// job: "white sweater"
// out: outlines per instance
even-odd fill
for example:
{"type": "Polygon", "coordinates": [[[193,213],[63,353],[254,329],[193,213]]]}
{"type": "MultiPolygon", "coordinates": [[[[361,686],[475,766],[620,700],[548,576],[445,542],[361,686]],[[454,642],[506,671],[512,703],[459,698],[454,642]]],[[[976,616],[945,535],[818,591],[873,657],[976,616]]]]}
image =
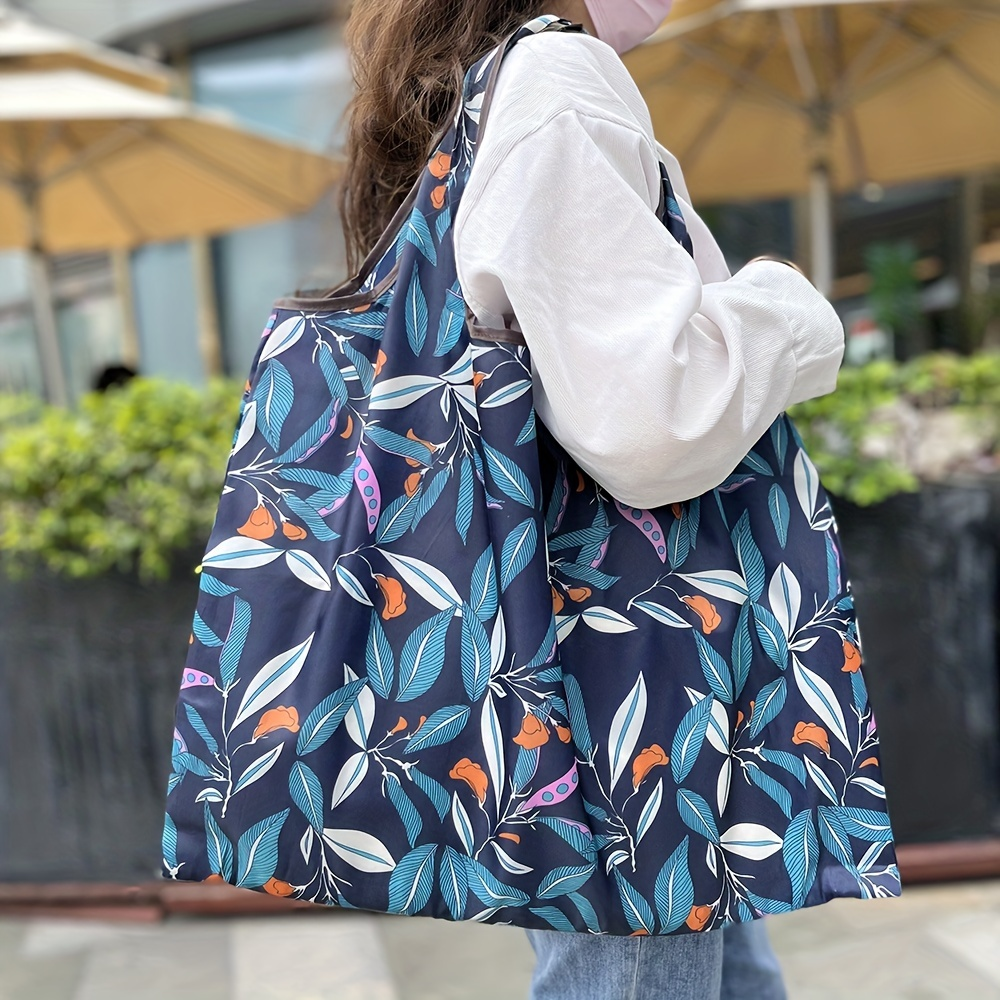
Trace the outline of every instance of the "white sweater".
{"type": "Polygon", "coordinates": [[[622,62],[609,46],[587,35],[544,33],[518,43],[503,67],[482,143],[454,226],[459,276],[468,303],[483,325],[497,327],[514,316],[532,354],[538,415],[570,455],[617,499],[643,509],[690,498],[713,489],[729,475],[771,423],[789,405],[833,391],[844,348],[844,329],[831,305],[793,268],[774,262],[753,262],[731,277],[716,241],[694,211],[677,161],[654,140],[648,109],[622,62]],[[693,260],[657,219],[661,159],[666,166],[694,244],[693,260]]]}

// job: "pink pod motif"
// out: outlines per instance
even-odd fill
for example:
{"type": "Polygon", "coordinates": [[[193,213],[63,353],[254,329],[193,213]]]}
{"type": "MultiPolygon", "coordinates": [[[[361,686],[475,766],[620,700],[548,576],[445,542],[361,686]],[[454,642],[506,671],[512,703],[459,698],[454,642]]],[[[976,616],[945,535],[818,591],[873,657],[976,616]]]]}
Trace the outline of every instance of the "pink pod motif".
{"type": "Polygon", "coordinates": [[[175,727],[173,735],[174,745],[174,754],[186,753],[188,748],[182,736],[175,727]]]}
{"type": "Polygon", "coordinates": [[[214,678],[207,674],[200,671],[188,668],[184,671],[181,688],[182,690],[197,687],[207,687],[214,686],[214,678]]]}
{"type": "Polygon", "coordinates": [[[523,813],[535,808],[547,807],[561,803],[571,796],[578,786],[578,777],[577,766],[575,762],[570,770],[562,777],[541,789],[519,807],[518,812],[523,813]]]}
{"type": "Polygon", "coordinates": [[[616,506],[626,519],[637,527],[645,535],[656,552],[662,564],[666,562],[666,537],[661,526],[657,520],[649,511],[636,509],[616,501],[616,506]]]}
{"type": "Polygon", "coordinates": [[[335,432],[339,420],[340,404],[339,399],[335,404],[333,412],[330,419],[328,430],[324,432],[319,441],[299,458],[295,460],[296,464],[303,462],[317,452],[330,438],[335,432]]]}
{"type": "Polygon", "coordinates": [[[756,477],[748,475],[743,476],[735,476],[731,477],[731,481],[717,487],[717,492],[724,493],[731,493],[748,484],[756,481],[756,477]]]}
{"type": "Polygon", "coordinates": [[[562,473],[562,481],[563,489],[561,505],[551,532],[557,531],[561,524],[568,506],[569,495],[570,491],[568,477],[564,467],[562,473]]]}
{"type": "Polygon", "coordinates": [[[277,313],[272,313],[269,318],[261,336],[261,339],[266,339],[271,333],[277,318],[277,313]]]}
{"type": "Polygon", "coordinates": [[[873,714],[868,725],[867,731],[866,738],[870,738],[876,731],[877,727],[875,718],[873,714]]]}
{"type": "Polygon", "coordinates": [[[381,509],[381,490],[374,469],[364,452],[359,449],[355,473],[355,484],[364,501],[369,533],[374,532],[378,522],[381,509]]]}

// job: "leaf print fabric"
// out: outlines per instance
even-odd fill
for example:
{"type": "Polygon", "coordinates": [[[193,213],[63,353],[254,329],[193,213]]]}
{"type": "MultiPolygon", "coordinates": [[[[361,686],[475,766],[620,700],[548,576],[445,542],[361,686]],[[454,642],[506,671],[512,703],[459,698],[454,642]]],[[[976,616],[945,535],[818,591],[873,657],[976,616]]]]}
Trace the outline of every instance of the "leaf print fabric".
{"type": "MultiPolygon", "coordinates": [[[[217,881],[328,905],[579,932],[691,934],[844,896],[894,896],[899,885],[852,600],[830,504],[789,420],[780,418],[735,472],[707,495],[650,512],[623,506],[577,468],[535,421],[528,351],[502,340],[471,339],[455,266],[450,227],[472,165],[494,53],[469,72],[463,108],[422,178],[407,219],[346,297],[280,305],[265,331],[247,390],[214,532],[203,562],[199,603],[178,707],[163,845],[164,873],[174,879],[217,881]]],[[[664,223],[683,246],[691,246],[664,174],[664,223]]],[[[568,25],[541,17],[515,37],[568,25]]]]}

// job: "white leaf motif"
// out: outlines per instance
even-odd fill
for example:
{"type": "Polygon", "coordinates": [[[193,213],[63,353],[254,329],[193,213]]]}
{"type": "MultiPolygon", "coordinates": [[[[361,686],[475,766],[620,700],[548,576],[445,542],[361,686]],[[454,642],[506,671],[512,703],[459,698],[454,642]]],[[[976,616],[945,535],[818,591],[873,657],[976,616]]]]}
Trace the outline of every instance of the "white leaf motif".
{"type": "Polygon", "coordinates": [[[453,823],[467,854],[471,856],[474,852],[474,836],[472,826],[467,812],[456,791],[452,798],[452,815],[453,823]]]}
{"type": "Polygon", "coordinates": [[[745,603],[748,597],[746,584],[742,576],[734,571],[728,570],[717,570],[700,572],[691,574],[675,574],[682,580],[704,593],[717,598],[741,605],[745,603]]]}
{"type": "Polygon", "coordinates": [[[331,808],[336,808],[357,789],[367,774],[369,766],[368,755],[364,752],[359,752],[352,755],[341,768],[332,793],[331,808]]]}
{"type": "Polygon", "coordinates": [[[727,756],[722,765],[717,783],[717,802],[719,809],[719,815],[722,816],[727,806],[730,791],[731,783],[732,766],[731,759],[727,756]]]}
{"type": "Polygon", "coordinates": [[[238,726],[281,695],[297,678],[309,653],[315,633],[313,633],[303,643],[277,656],[264,665],[249,683],[233,724],[230,730],[235,730],[238,726]]]}
{"type": "Polygon", "coordinates": [[[244,408],[239,430],[232,450],[231,455],[235,455],[245,447],[253,437],[257,427],[256,421],[257,401],[250,401],[244,408]]]}
{"type": "Polygon", "coordinates": [[[793,657],[793,672],[799,692],[807,703],[836,738],[850,751],[851,746],[842,709],[830,685],[821,676],[805,667],[797,657],[793,657]]]}
{"type": "Polygon", "coordinates": [[[637,742],[645,719],[647,703],[647,693],[643,674],[640,673],[634,686],[619,707],[613,719],[609,737],[608,751],[611,770],[611,789],[615,787],[628,765],[637,742]]]}
{"type": "Polygon", "coordinates": [[[246,768],[238,780],[233,790],[234,795],[263,777],[274,765],[284,748],[284,743],[280,743],[256,760],[246,768]]]}
{"type": "Polygon", "coordinates": [[[367,748],[367,743],[375,717],[375,696],[367,683],[359,693],[357,698],[345,718],[345,726],[352,741],[362,749],[367,748]]]}
{"type": "Polygon", "coordinates": [[[491,691],[485,698],[481,715],[481,737],[484,748],[486,762],[494,790],[497,807],[499,812],[505,783],[505,763],[502,734],[499,720],[491,691]]]}
{"type": "Polygon", "coordinates": [[[222,542],[206,554],[203,560],[203,566],[218,569],[243,569],[258,568],[274,561],[282,554],[282,550],[260,541],[239,536],[234,536],[222,542]]]}
{"type": "Polygon", "coordinates": [[[781,563],[775,571],[769,584],[768,597],[772,612],[784,631],[787,638],[794,633],[801,606],[801,588],[796,578],[786,564],[781,563]]]}
{"type": "Polygon", "coordinates": [[[777,834],[762,825],[751,823],[741,823],[729,828],[720,837],[721,846],[728,852],[755,861],[763,861],[781,849],[784,841],[777,834]]]}
{"type": "Polygon", "coordinates": [[[663,792],[663,780],[661,777],[657,782],[641,812],[636,830],[636,845],[640,842],[653,823],[659,811],[662,802],[663,792]]]}
{"type": "Polygon", "coordinates": [[[313,556],[303,550],[292,549],[286,552],[286,562],[289,568],[297,578],[311,587],[320,591],[327,592],[331,591],[331,582],[328,575],[313,556]]]}
{"type": "Polygon", "coordinates": [[[395,867],[395,862],[383,843],[376,838],[362,831],[348,830],[324,829],[322,838],[336,854],[357,870],[370,873],[384,873],[392,871],[395,867]]]}
{"type": "Polygon", "coordinates": [[[584,611],[581,616],[583,621],[591,628],[600,632],[614,634],[620,634],[636,630],[637,626],[622,615],[607,607],[591,607],[584,611]]]}
{"type": "Polygon", "coordinates": [[[381,549],[382,554],[411,588],[428,603],[439,610],[446,610],[450,608],[460,609],[462,600],[454,586],[442,571],[428,563],[411,557],[398,555],[381,549]]]}
{"type": "Polygon", "coordinates": [[[354,574],[344,567],[338,564],[335,570],[335,575],[338,582],[345,591],[355,600],[364,605],[372,607],[373,603],[361,583],[354,574]]]}
{"type": "Polygon", "coordinates": [[[511,858],[494,840],[491,844],[502,867],[507,871],[513,874],[526,874],[535,870],[531,867],[520,863],[511,858]]]}
{"type": "Polygon", "coordinates": [[[285,352],[300,340],[304,331],[306,323],[305,318],[299,314],[285,320],[272,330],[266,339],[264,348],[260,356],[258,367],[262,366],[269,360],[285,352]]]}
{"type": "Polygon", "coordinates": [[[801,508],[807,519],[811,524],[816,508],[819,486],[819,476],[815,466],[805,451],[800,448],[794,461],[794,482],[796,495],[801,508]]]}
{"type": "Polygon", "coordinates": [[[440,379],[423,376],[409,375],[385,380],[376,384],[371,395],[370,410],[387,410],[404,408],[431,392],[442,387],[442,383],[440,379]]]}

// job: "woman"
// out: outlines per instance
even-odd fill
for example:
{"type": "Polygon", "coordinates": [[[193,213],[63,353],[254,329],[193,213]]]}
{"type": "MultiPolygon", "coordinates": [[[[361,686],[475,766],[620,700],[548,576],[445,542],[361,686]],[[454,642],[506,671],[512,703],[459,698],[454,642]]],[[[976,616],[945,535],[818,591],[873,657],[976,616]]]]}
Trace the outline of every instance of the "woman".
{"type": "Polygon", "coordinates": [[[834,311],[792,266],[758,260],[731,277],[713,240],[690,206],[677,163],[653,141],[647,110],[617,55],[651,33],[669,6],[661,0],[592,0],[545,6],[533,0],[355,0],[349,32],[357,77],[343,209],[350,256],[373,249],[355,281],[324,297],[279,302],[254,366],[202,582],[177,724],[163,856],[168,877],[216,880],[331,905],[525,926],[538,953],[535,998],[780,998],[781,978],[757,918],[848,896],[890,896],[899,888],[853,609],[832,514],[813,467],[782,409],[834,388],[844,335],[834,311]]]}

